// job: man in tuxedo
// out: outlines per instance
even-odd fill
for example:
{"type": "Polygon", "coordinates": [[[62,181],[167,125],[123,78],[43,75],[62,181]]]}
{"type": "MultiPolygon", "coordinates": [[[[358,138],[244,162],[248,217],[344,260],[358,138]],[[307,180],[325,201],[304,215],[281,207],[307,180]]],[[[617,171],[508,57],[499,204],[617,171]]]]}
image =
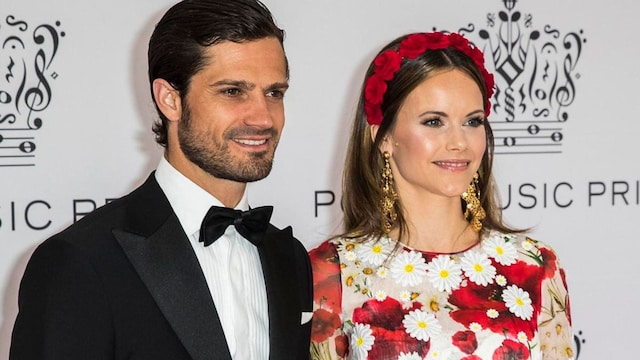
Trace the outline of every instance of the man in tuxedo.
{"type": "Polygon", "coordinates": [[[164,156],[147,181],[133,192],[97,210],[39,246],[30,259],[20,286],[19,311],[13,331],[10,359],[154,360],[269,359],[308,359],[312,303],[312,277],[306,249],[292,236],[291,227],[280,231],[269,223],[272,207],[248,208],[246,183],[264,178],[271,170],[273,157],[284,123],[283,97],[288,85],[288,67],[283,47],[283,32],[275,25],[269,10],[257,0],[184,0],[167,11],[155,28],[148,47],[150,89],[160,118],[153,128],[157,140],[165,149],[164,156]]]}

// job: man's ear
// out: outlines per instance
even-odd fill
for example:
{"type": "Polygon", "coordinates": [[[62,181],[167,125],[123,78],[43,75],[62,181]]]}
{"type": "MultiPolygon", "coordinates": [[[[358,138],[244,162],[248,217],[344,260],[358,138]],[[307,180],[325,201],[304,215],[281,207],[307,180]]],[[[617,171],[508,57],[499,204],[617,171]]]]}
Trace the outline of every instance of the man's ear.
{"type": "Polygon", "coordinates": [[[160,110],[169,121],[178,121],[181,117],[181,99],[178,91],[173,88],[166,80],[157,77],[152,84],[153,94],[155,102],[160,110]]]}

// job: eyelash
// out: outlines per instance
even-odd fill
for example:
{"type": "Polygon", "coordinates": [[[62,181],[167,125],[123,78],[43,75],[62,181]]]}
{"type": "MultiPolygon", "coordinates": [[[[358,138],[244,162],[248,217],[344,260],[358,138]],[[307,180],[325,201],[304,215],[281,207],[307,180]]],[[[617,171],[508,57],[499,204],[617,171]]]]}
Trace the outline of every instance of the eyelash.
{"type": "MultiPolygon", "coordinates": [[[[227,88],[221,90],[221,93],[227,96],[234,97],[236,97],[242,95],[243,91],[242,89],[236,88],[227,88]]],[[[272,90],[266,93],[267,96],[273,98],[282,99],[284,96],[284,91],[280,90],[272,90]]]]}
{"type": "MultiPolygon", "coordinates": [[[[481,117],[474,117],[465,122],[464,126],[478,127],[483,126],[485,121],[485,119],[481,117]]],[[[433,127],[439,127],[443,126],[441,119],[438,116],[437,118],[433,118],[427,119],[422,122],[422,125],[433,127]]]]}
{"type": "Polygon", "coordinates": [[[473,127],[479,127],[484,125],[485,119],[482,117],[474,117],[476,118],[469,119],[466,124],[473,127]],[[470,124],[475,121],[475,125],[470,124]]]}
{"type": "Polygon", "coordinates": [[[225,95],[234,97],[240,95],[242,92],[242,90],[237,88],[228,88],[220,90],[222,91],[220,92],[225,95]]]}
{"type": "Polygon", "coordinates": [[[431,127],[440,127],[443,125],[441,119],[438,117],[434,118],[424,119],[426,120],[422,121],[422,125],[428,126],[431,127]]]}

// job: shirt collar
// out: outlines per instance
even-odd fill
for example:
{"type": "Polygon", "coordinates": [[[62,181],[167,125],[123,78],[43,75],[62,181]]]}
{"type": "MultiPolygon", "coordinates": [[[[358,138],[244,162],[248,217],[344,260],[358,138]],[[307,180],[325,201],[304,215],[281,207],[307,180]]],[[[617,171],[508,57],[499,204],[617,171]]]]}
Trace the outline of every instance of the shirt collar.
{"type": "MultiPolygon", "coordinates": [[[[155,173],[156,180],[165,194],[180,222],[186,234],[190,236],[199,231],[203,218],[211,206],[224,206],[219,200],[196,184],[177,170],[162,156],[155,173]]],[[[241,198],[235,209],[245,211],[249,209],[246,188],[241,198]]]]}

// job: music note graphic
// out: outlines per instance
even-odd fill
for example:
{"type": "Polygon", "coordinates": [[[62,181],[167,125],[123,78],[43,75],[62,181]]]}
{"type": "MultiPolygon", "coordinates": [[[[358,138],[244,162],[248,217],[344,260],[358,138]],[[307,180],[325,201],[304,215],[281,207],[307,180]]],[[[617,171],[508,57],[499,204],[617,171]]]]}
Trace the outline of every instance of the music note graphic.
{"type": "Polygon", "coordinates": [[[4,21],[7,26],[0,26],[0,42],[1,46],[0,57],[0,167],[16,167],[35,166],[35,161],[37,146],[36,133],[43,125],[43,121],[40,115],[51,103],[52,95],[51,81],[57,78],[57,74],[50,69],[52,63],[58,50],[60,37],[64,37],[66,33],[57,31],[61,23],[56,21],[55,26],[47,24],[38,25],[30,32],[28,23],[9,14],[4,21]]]}
{"type": "Polygon", "coordinates": [[[563,123],[556,121],[522,120],[524,121],[504,122],[497,122],[492,124],[494,136],[495,154],[558,154],[562,152],[561,146],[564,138],[563,131],[563,123]]]}

